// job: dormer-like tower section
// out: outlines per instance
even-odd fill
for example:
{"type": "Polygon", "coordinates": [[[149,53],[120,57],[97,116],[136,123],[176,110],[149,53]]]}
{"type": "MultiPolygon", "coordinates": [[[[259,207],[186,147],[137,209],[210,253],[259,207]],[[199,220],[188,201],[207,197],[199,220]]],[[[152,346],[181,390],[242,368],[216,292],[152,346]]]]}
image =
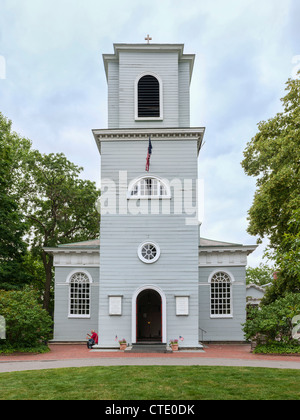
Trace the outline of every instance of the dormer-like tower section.
{"type": "Polygon", "coordinates": [[[127,128],[190,128],[190,84],[195,56],[183,53],[184,44],[114,44],[114,54],[104,54],[103,57],[108,86],[108,129],[127,128]]]}

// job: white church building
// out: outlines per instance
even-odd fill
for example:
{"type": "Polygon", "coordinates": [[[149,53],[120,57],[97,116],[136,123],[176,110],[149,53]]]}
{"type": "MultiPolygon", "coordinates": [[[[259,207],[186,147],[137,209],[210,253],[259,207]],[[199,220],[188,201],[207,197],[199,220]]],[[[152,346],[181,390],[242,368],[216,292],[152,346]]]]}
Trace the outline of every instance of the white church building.
{"type": "Polygon", "coordinates": [[[118,339],[125,338],[128,343],[167,343],[172,339],[178,339],[181,347],[198,348],[202,341],[245,341],[242,328],[246,315],[246,293],[245,270],[248,255],[255,250],[256,245],[242,245],[201,238],[198,210],[198,172],[199,156],[205,131],[204,127],[190,127],[190,86],[195,56],[191,54],[184,54],[184,44],[151,44],[114,44],[114,54],[103,54],[104,64],[108,87],[108,128],[92,130],[101,159],[101,211],[100,238],[93,241],[61,245],[45,249],[54,255],[55,286],[54,341],[65,342],[84,341],[87,333],[93,329],[99,334],[99,347],[108,348],[118,347],[118,339]]]}

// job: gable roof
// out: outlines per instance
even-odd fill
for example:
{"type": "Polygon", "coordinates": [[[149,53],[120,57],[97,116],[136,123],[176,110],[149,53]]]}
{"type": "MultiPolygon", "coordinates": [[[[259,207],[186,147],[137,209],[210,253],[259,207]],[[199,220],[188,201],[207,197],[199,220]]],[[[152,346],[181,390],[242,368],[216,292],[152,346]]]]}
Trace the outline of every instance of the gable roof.
{"type": "MultiPolygon", "coordinates": [[[[216,250],[223,251],[227,249],[234,250],[242,250],[247,252],[248,254],[252,252],[256,249],[257,245],[251,245],[247,246],[240,244],[221,241],[213,240],[201,237],[200,240],[199,251],[211,251],[216,250]]],[[[57,252],[65,250],[80,250],[82,251],[92,249],[100,249],[100,238],[96,239],[79,242],[62,244],[55,247],[45,247],[44,250],[50,252],[57,252]]]]}
{"type": "Polygon", "coordinates": [[[60,248],[98,248],[100,245],[100,239],[93,239],[95,240],[91,240],[73,243],[61,244],[56,247],[60,248]]]}
{"type": "Polygon", "coordinates": [[[219,246],[217,247],[223,246],[227,246],[225,247],[232,246],[243,246],[242,244],[232,243],[220,241],[213,240],[205,238],[200,237],[200,246],[204,246],[206,247],[213,246],[211,247],[219,246]]]}
{"type": "Polygon", "coordinates": [[[238,251],[247,253],[247,255],[251,254],[258,246],[259,245],[246,245],[226,242],[213,240],[205,238],[200,238],[199,251],[200,252],[222,252],[226,251],[233,252],[238,251]]]}

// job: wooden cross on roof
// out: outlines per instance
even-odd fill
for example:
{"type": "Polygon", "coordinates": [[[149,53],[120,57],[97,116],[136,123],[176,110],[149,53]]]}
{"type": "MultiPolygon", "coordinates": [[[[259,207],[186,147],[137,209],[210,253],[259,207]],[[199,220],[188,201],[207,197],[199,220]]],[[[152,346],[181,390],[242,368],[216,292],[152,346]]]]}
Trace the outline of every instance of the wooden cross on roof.
{"type": "Polygon", "coordinates": [[[150,40],[152,40],[152,39],[149,35],[149,33],[145,39],[149,45],[150,40]]]}

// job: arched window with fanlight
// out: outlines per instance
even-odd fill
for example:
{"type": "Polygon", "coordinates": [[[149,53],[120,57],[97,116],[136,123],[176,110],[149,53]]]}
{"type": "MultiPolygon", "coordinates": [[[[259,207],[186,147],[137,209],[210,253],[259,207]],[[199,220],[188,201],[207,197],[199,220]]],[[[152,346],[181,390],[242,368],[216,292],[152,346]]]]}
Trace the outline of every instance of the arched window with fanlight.
{"type": "Polygon", "coordinates": [[[84,318],[89,318],[91,309],[90,303],[91,293],[91,284],[92,280],[89,274],[80,270],[70,275],[67,281],[69,284],[69,317],[84,318]]]}
{"type": "Polygon", "coordinates": [[[171,198],[170,192],[170,188],[167,182],[157,177],[151,176],[153,177],[142,177],[134,181],[129,185],[127,198],[131,198],[171,198]]]}
{"type": "Polygon", "coordinates": [[[149,73],[141,75],[137,78],[136,83],[136,109],[135,116],[137,120],[140,119],[153,120],[162,119],[162,84],[160,78],[156,75],[149,73]]]}
{"type": "Polygon", "coordinates": [[[210,314],[211,318],[225,318],[232,317],[232,277],[226,272],[221,270],[214,273],[210,278],[210,314]]]}

